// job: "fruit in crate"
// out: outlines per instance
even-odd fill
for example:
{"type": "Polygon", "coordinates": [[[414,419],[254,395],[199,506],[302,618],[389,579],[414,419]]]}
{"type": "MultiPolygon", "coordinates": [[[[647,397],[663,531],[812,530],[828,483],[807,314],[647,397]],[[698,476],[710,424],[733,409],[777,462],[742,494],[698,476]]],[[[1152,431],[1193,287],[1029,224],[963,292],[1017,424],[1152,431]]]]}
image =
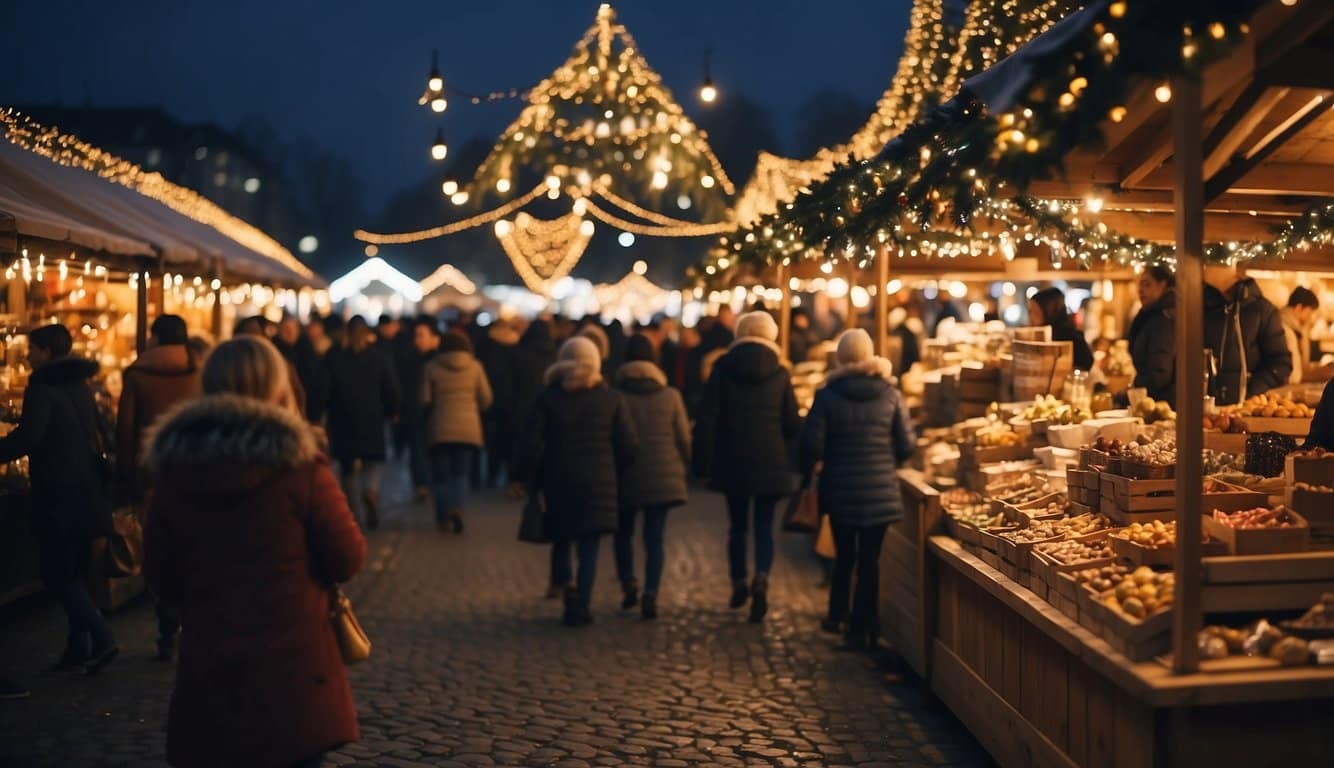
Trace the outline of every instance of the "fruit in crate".
{"type": "Polygon", "coordinates": [[[940,498],[942,507],[946,509],[953,509],[984,504],[986,500],[977,492],[961,488],[955,488],[943,492],[940,498]]]}
{"type": "Polygon", "coordinates": [[[1009,525],[1004,515],[999,513],[993,514],[988,506],[963,510],[957,513],[950,512],[959,523],[985,530],[1009,525]]]}
{"type": "Polygon", "coordinates": [[[1149,424],[1161,421],[1175,421],[1176,415],[1168,402],[1145,397],[1132,407],[1130,415],[1139,417],[1149,424]]]}
{"type": "Polygon", "coordinates": [[[1220,411],[1214,414],[1206,414],[1202,421],[1204,429],[1220,431],[1225,433],[1234,434],[1244,433],[1246,429],[1241,417],[1227,411],[1220,411]]]}
{"type": "Polygon", "coordinates": [[[1241,403],[1228,409],[1233,413],[1242,417],[1281,418],[1297,418],[1302,419],[1311,418],[1314,414],[1314,409],[1302,402],[1298,402],[1285,395],[1277,395],[1272,392],[1253,396],[1241,403]]]}
{"type": "Polygon", "coordinates": [[[1124,447],[1121,452],[1122,458],[1148,465],[1157,466],[1168,466],[1173,465],[1177,462],[1176,440],[1168,439],[1159,439],[1144,443],[1137,441],[1124,447]]]}
{"type": "Polygon", "coordinates": [[[1063,564],[1071,564],[1113,558],[1114,554],[1108,543],[1104,540],[1090,542],[1082,541],[1065,540],[1047,542],[1036,545],[1034,550],[1063,564]]]}
{"type": "Polygon", "coordinates": [[[1062,515],[1067,514],[1069,507],[1069,502],[1068,498],[1063,498],[1050,502],[1043,507],[1033,508],[1027,508],[1019,510],[1025,515],[1031,518],[1036,517],[1044,517],[1062,515]]]}
{"type": "Polygon", "coordinates": [[[1006,424],[999,422],[994,422],[979,430],[975,435],[975,441],[978,447],[997,447],[1016,446],[1024,443],[1025,437],[1014,431],[1006,424]]]}
{"type": "Polygon", "coordinates": [[[1018,543],[1028,543],[1046,541],[1057,538],[1075,538],[1107,528],[1111,526],[1110,520],[1102,515],[1087,515],[1051,520],[1032,521],[1027,527],[1005,534],[1006,537],[1018,543]]]}
{"type": "Polygon", "coordinates": [[[1174,547],[1176,539],[1176,522],[1151,521],[1147,523],[1133,523],[1126,529],[1114,535],[1141,546],[1151,548],[1174,547]]]}
{"type": "Polygon", "coordinates": [[[1077,408],[1049,394],[1035,397],[1034,402],[1026,407],[1020,414],[1021,418],[1028,421],[1046,421],[1050,424],[1057,425],[1079,424],[1088,419],[1092,418],[1092,414],[1085,409],[1077,408]]]}
{"type": "Polygon", "coordinates": [[[1100,599],[1106,605],[1136,619],[1142,619],[1154,613],[1171,607],[1174,595],[1174,575],[1170,572],[1158,573],[1145,566],[1142,566],[1118,578],[1111,589],[1103,593],[1100,599]]]}
{"type": "Polygon", "coordinates": [[[1087,587],[1100,594],[1112,589],[1121,578],[1131,572],[1130,568],[1123,564],[1116,563],[1096,568],[1090,568],[1077,571],[1072,575],[1078,585],[1087,587]]]}
{"type": "Polygon", "coordinates": [[[1241,472],[1244,468],[1244,460],[1240,457],[1229,453],[1203,449],[1202,454],[1203,474],[1212,475],[1224,472],[1241,472]]]}
{"type": "Polygon", "coordinates": [[[1237,529],[1279,529],[1297,527],[1299,524],[1285,508],[1271,509],[1262,507],[1258,507],[1253,509],[1233,512],[1225,512],[1221,510],[1213,510],[1212,519],[1226,526],[1237,529]]]}

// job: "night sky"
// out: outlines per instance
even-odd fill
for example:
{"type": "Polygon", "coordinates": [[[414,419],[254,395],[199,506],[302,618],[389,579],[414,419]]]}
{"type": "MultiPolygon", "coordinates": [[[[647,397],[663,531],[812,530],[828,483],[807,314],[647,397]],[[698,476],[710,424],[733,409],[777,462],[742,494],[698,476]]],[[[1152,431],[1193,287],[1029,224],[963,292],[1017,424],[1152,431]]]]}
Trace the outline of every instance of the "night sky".
{"type": "MultiPolygon", "coordinates": [[[[264,115],[284,141],[312,140],[351,158],[367,182],[367,201],[377,210],[393,193],[430,171],[426,150],[439,124],[454,148],[473,136],[495,137],[521,109],[517,101],[472,107],[455,98],[442,118],[415,104],[425,82],[431,48],[438,48],[446,81],[473,92],[531,86],[562,62],[595,15],[595,0],[501,0],[488,2],[245,0],[206,3],[195,0],[8,2],[0,13],[0,103],[62,103],[113,106],[160,104],[181,120],[214,122],[231,129],[246,115],[264,115]]],[[[694,95],[701,76],[704,49],[713,47],[712,75],[724,94],[742,92],[771,110],[782,140],[789,143],[800,118],[795,107],[824,87],[844,90],[872,105],[896,69],[910,0],[671,0],[624,0],[614,6],[649,61],[691,115],[702,109],[694,95]]]]}

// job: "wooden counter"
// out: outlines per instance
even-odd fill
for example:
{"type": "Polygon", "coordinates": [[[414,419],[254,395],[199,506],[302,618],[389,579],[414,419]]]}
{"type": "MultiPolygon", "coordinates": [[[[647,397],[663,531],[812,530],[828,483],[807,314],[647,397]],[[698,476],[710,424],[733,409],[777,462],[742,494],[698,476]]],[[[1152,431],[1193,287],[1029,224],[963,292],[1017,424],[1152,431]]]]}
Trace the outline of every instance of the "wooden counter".
{"type": "Polygon", "coordinates": [[[1131,663],[1105,643],[1017,583],[964,550],[955,539],[932,535],[927,542],[930,602],[934,616],[928,666],[931,687],[1003,766],[1054,766],[1317,765],[1328,760],[1327,732],[1334,719],[1334,668],[1316,668],[1176,676],[1157,662],[1131,663]]]}

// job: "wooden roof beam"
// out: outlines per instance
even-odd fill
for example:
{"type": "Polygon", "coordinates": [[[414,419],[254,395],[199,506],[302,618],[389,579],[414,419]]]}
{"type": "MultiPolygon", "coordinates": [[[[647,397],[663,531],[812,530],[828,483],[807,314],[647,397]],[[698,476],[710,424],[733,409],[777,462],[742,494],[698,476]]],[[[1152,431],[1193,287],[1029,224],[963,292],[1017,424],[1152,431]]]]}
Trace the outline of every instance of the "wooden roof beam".
{"type": "Polygon", "coordinates": [[[1334,71],[1334,49],[1309,47],[1295,50],[1257,75],[1270,85],[1297,88],[1321,89],[1330,86],[1330,73],[1334,71]]]}
{"type": "Polygon", "coordinates": [[[1291,91],[1287,87],[1271,88],[1266,82],[1255,80],[1250,83],[1229,107],[1207,136],[1204,145],[1204,178],[1210,178],[1226,165],[1249,136],[1291,91]]]}
{"type": "MultiPolygon", "coordinates": [[[[1334,2],[1303,2],[1294,8],[1286,9],[1286,18],[1270,33],[1256,43],[1254,57],[1256,70],[1265,70],[1285,58],[1293,51],[1303,46],[1312,37],[1334,23],[1334,2]]],[[[1323,74],[1328,75],[1327,69],[1323,74]]]]}
{"type": "MultiPolygon", "coordinates": [[[[1228,191],[1233,185],[1240,183],[1254,169],[1285,143],[1327,112],[1334,104],[1334,93],[1327,92],[1314,98],[1264,137],[1241,158],[1235,159],[1211,177],[1207,176],[1204,199],[1208,201],[1228,191]]],[[[1323,169],[1328,176],[1328,167],[1323,169]]]]}
{"type": "MultiPolygon", "coordinates": [[[[1328,165],[1269,162],[1256,165],[1248,170],[1243,177],[1226,190],[1235,195],[1246,195],[1292,197],[1325,197],[1334,196],[1334,173],[1328,165]]],[[[1147,176],[1141,186],[1147,190],[1170,190],[1172,163],[1147,176]]],[[[1213,198],[1206,205],[1213,206],[1213,198]]]]}

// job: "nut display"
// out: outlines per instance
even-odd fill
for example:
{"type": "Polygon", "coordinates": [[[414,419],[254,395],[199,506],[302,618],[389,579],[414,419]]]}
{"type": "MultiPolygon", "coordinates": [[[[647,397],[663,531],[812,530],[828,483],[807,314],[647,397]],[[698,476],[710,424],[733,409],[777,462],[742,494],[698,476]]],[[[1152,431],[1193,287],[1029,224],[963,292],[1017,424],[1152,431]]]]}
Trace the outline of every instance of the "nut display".
{"type": "Polygon", "coordinates": [[[1215,509],[1212,513],[1212,519],[1226,526],[1237,529],[1278,529],[1299,527],[1300,523],[1284,508],[1271,509],[1263,507],[1259,507],[1252,509],[1233,512],[1226,512],[1215,509]]]}
{"type": "Polygon", "coordinates": [[[1033,521],[1026,527],[1002,534],[1004,537],[1018,543],[1040,542],[1060,538],[1073,538],[1111,527],[1110,519],[1100,514],[1096,515],[1085,514],[1080,516],[1050,520],[1033,521]]]}
{"type": "Polygon", "coordinates": [[[1037,545],[1034,550],[1063,564],[1072,564],[1090,561],[1112,558],[1114,554],[1106,539],[1097,541],[1073,541],[1069,540],[1045,542],[1037,545]]]}
{"type": "Polygon", "coordinates": [[[1116,563],[1096,568],[1090,568],[1077,571],[1072,575],[1079,586],[1086,586],[1096,592],[1101,593],[1111,590],[1120,579],[1132,571],[1129,567],[1120,563],[1116,563]]]}
{"type": "Polygon", "coordinates": [[[1078,424],[1093,417],[1087,409],[1078,408],[1049,394],[1035,397],[1034,402],[1026,407],[1020,414],[1021,418],[1030,422],[1044,420],[1051,424],[1057,425],[1078,424]]]}
{"type": "Polygon", "coordinates": [[[1135,619],[1142,619],[1157,612],[1171,607],[1174,593],[1174,575],[1170,572],[1158,573],[1145,566],[1141,566],[1133,571],[1116,579],[1112,588],[1101,595],[1100,600],[1106,605],[1135,619]]]}
{"type": "Polygon", "coordinates": [[[1162,466],[1174,465],[1177,460],[1176,443],[1174,439],[1158,439],[1146,443],[1136,442],[1126,445],[1121,452],[1121,457],[1147,465],[1162,466]]]}
{"type": "Polygon", "coordinates": [[[989,504],[985,508],[969,509],[950,513],[959,523],[985,530],[1009,525],[1003,513],[992,514],[989,504]]]}

